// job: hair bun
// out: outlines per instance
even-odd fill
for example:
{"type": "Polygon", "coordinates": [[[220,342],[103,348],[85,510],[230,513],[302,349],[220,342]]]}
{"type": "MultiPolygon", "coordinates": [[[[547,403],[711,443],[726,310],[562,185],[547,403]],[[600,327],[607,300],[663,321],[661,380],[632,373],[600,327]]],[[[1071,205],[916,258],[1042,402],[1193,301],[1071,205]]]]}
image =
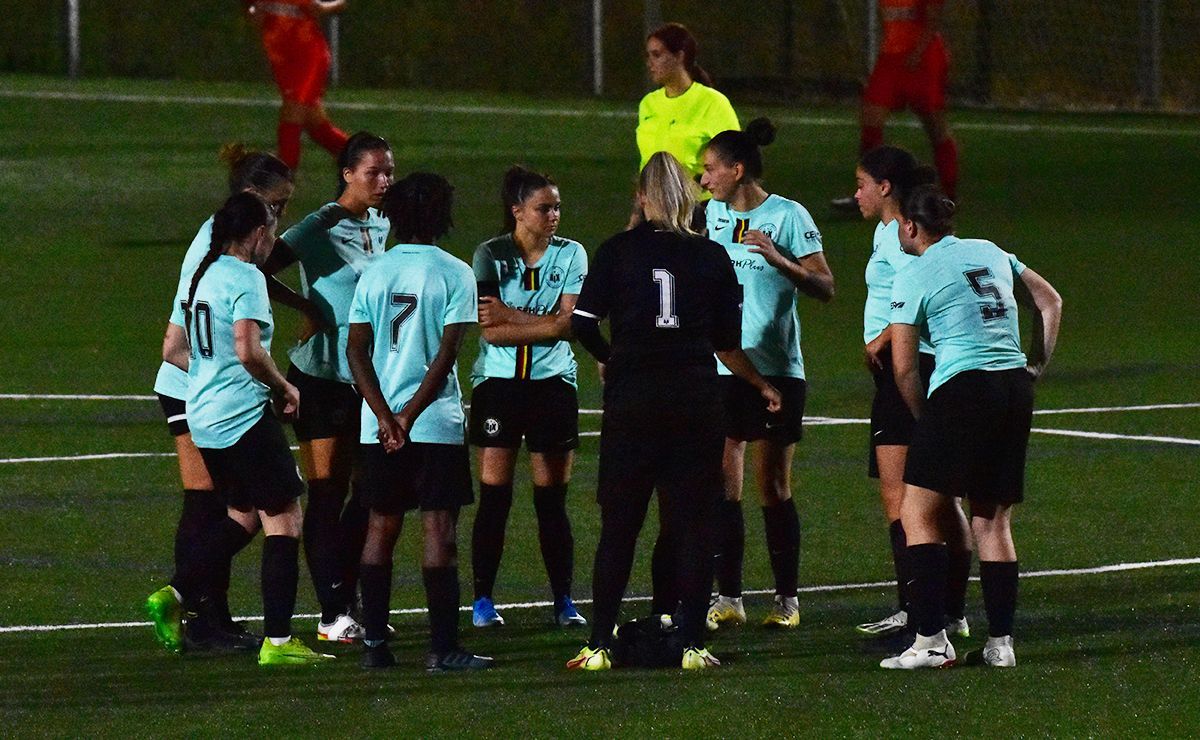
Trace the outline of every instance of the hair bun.
{"type": "Polygon", "coordinates": [[[767,117],[759,117],[749,122],[743,131],[759,146],[766,146],[772,144],[776,137],[777,128],[767,117]]]}
{"type": "Polygon", "coordinates": [[[230,141],[221,145],[218,153],[218,157],[230,170],[234,169],[251,153],[244,142],[238,141],[230,141]]]}

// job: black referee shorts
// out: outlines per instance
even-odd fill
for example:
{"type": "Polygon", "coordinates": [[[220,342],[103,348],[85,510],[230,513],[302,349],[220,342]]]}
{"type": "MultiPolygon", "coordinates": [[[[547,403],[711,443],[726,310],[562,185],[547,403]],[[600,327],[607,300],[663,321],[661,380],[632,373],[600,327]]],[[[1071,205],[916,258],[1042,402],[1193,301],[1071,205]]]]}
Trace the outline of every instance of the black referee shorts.
{"type": "Polygon", "coordinates": [[[298,440],[303,441],[330,438],[348,438],[357,440],[360,428],[362,398],[352,384],[311,376],[292,365],[288,369],[287,380],[298,388],[300,395],[299,415],[292,424],[298,440]]]}
{"type": "Polygon", "coordinates": [[[418,508],[422,511],[456,510],[474,501],[468,451],[465,445],[408,442],[396,452],[386,453],[382,444],[361,444],[359,450],[358,487],[366,506],[382,514],[394,515],[418,508]]]}
{"type": "Polygon", "coordinates": [[[241,511],[256,509],[272,514],[280,513],[295,499],[304,494],[305,486],[288,445],[282,425],[269,409],[265,409],[262,418],[242,435],[238,442],[227,448],[199,448],[216,490],[224,496],[228,505],[241,511]]]}
{"type": "MultiPolygon", "coordinates": [[[[876,390],[871,409],[868,466],[868,477],[879,478],[875,447],[880,446],[909,446],[915,421],[911,411],[901,395],[894,376],[891,353],[887,351],[881,354],[883,369],[872,372],[876,390]]],[[[934,358],[931,354],[919,353],[919,370],[923,388],[927,389],[934,367],[934,358]]]]}
{"type": "Polygon", "coordinates": [[[782,445],[793,444],[802,438],[807,385],[804,379],[779,376],[770,376],[766,379],[781,392],[782,398],[781,410],[774,413],[768,412],[765,401],[758,390],[751,384],[735,376],[720,376],[725,416],[725,437],[740,441],[753,441],[766,439],[782,445]]]}
{"type": "Polygon", "coordinates": [[[578,447],[578,403],[576,389],[562,378],[527,380],[488,378],[472,390],[468,441],[474,446],[518,449],[524,440],[530,452],[551,454],[567,452],[578,447]]]}
{"type": "Polygon", "coordinates": [[[1009,505],[1022,502],[1027,445],[1032,421],[1033,401],[1032,378],[1023,367],[1004,371],[967,371],[954,376],[936,390],[926,403],[922,416],[915,426],[907,457],[904,479],[905,483],[929,489],[945,495],[967,498],[973,502],[1009,505]]]}
{"type": "Polygon", "coordinates": [[[601,506],[626,504],[642,506],[655,488],[672,498],[706,497],[716,502],[723,494],[722,459],[725,439],[720,386],[715,371],[677,371],[655,373],[639,372],[608,378],[604,391],[604,411],[600,444],[598,499],[601,506]]]}

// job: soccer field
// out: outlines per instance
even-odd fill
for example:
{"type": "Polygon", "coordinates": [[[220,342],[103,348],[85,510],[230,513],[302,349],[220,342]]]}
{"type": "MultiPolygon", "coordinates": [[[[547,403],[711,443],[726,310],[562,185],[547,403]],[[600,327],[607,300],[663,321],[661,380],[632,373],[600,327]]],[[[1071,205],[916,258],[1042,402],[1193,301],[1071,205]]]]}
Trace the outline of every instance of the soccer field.
{"type": "MultiPolygon", "coordinates": [[[[878,658],[902,646],[861,639],[852,625],[881,616],[892,604],[890,557],[875,485],[865,477],[866,427],[872,385],[861,359],[862,277],[874,224],[831,218],[824,203],[852,190],[857,131],[850,108],[738,108],[743,121],[764,113],[780,124],[779,140],[765,151],[767,188],[807,204],[820,227],[838,291],[830,305],[801,300],[810,419],[794,465],[794,491],[803,523],[801,627],[780,635],[751,626],[716,635],[712,646],[725,665],[697,676],[670,670],[578,675],[563,669],[586,635],[552,628],[528,484],[518,486],[496,597],[508,623],[501,631],[476,632],[462,615],[465,646],[497,657],[497,669],[480,676],[428,676],[419,668],[427,640],[414,526],[404,533],[396,561],[397,670],[365,674],[354,648],[333,648],[340,660],[316,669],[265,671],[249,657],[173,656],[161,650],[142,621],[141,601],[168,576],[180,494],[173,448],[151,392],[167,310],[183,252],[199,225],[223,199],[225,184],[215,151],[227,139],[272,147],[276,99],[267,86],[0,77],[0,346],[4,351],[0,382],[0,713],[6,736],[217,734],[589,736],[804,735],[1196,735],[1200,730],[1200,499],[1200,357],[1193,193],[1200,192],[1200,122],[1174,117],[960,112],[953,117],[963,154],[959,235],[993,239],[1054,283],[1066,304],[1059,349],[1039,388],[1026,494],[1014,524],[1023,577],[1016,626],[1018,667],[1010,672],[970,667],[902,675],[877,669],[878,658]]],[[[393,142],[398,175],[417,168],[441,172],[457,187],[456,227],[444,246],[462,258],[500,229],[499,177],[517,161],[554,174],[564,199],[561,233],[593,249],[627,220],[636,161],[633,104],[439,93],[337,90],[330,112],[347,130],[370,129],[393,142]]],[[[594,493],[599,415],[588,413],[569,503],[577,541],[576,595],[586,601],[599,526],[594,493]]],[[[327,154],[308,144],[286,225],[330,198],[334,177],[327,154]]],[[[236,560],[231,600],[238,615],[259,615],[257,542],[236,560]]],[[[771,584],[760,519],[748,505],[747,588],[764,589],[771,584]]],[[[968,593],[968,614],[976,636],[955,642],[960,651],[983,644],[985,623],[977,582],[968,593]]],[[[924,136],[902,117],[888,136],[927,159],[924,136]]],[[[597,410],[600,390],[593,364],[580,365],[580,405],[597,410]]],[[[648,594],[649,536],[644,536],[629,595],[648,594]]],[[[281,308],[274,355],[281,366],[298,321],[281,308]]],[[[469,531],[474,511],[466,509],[460,531],[464,600],[469,595],[469,531]]],[[[299,611],[314,612],[311,584],[302,569],[299,611]]],[[[766,612],[769,595],[748,597],[751,624],[766,612]]],[[[315,618],[296,618],[295,630],[314,645],[315,618]]],[[[458,366],[463,378],[476,352],[471,339],[458,366]]],[[[634,599],[622,613],[641,616],[647,605],[634,599]]]]}

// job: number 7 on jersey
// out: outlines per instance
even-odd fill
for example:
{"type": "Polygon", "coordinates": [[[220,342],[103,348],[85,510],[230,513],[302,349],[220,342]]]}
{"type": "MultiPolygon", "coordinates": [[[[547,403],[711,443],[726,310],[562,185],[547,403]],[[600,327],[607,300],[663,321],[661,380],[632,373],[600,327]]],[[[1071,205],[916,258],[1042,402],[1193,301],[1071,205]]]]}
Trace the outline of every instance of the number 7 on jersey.
{"type": "Polygon", "coordinates": [[[393,293],[390,297],[390,305],[401,307],[399,312],[390,322],[390,347],[393,352],[399,350],[399,338],[401,326],[415,313],[417,306],[417,296],[412,294],[393,293]]]}

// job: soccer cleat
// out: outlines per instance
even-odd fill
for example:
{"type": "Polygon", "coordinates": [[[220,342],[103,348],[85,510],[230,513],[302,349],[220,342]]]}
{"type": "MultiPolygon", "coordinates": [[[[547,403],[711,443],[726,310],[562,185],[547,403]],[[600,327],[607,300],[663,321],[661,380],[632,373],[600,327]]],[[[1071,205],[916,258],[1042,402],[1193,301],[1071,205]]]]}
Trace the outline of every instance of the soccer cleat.
{"type": "Polygon", "coordinates": [[[582,626],[587,626],[587,621],[578,611],[570,596],[566,596],[556,600],[555,609],[555,620],[557,625],[561,627],[582,626]]]}
{"type": "Polygon", "coordinates": [[[492,668],[494,664],[494,659],[490,657],[475,655],[459,649],[441,654],[430,652],[426,658],[426,671],[430,673],[482,670],[492,668]]]}
{"type": "Polygon", "coordinates": [[[794,628],[799,626],[798,597],[786,597],[776,594],[774,606],[763,621],[762,626],[770,628],[794,628]]]}
{"type": "Polygon", "coordinates": [[[885,636],[894,634],[906,629],[908,622],[908,616],[906,610],[901,610],[876,622],[863,623],[856,626],[856,630],[862,634],[874,636],[885,636]]]}
{"type": "Polygon", "coordinates": [[[496,627],[504,625],[504,620],[498,613],[491,598],[486,596],[476,599],[473,605],[472,620],[473,626],[479,628],[496,627]]]}
{"type": "Polygon", "coordinates": [[[1006,668],[1016,666],[1016,659],[1011,635],[1000,637],[989,637],[983,649],[971,651],[967,654],[964,662],[971,665],[986,665],[991,667],[1006,668]]]}
{"type": "Polygon", "coordinates": [[[565,663],[568,669],[593,671],[608,670],[612,668],[610,651],[606,648],[600,648],[594,649],[589,646],[585,645],[574,658],[565,663]]]}
{"type": "Polygon", "coordinates": [[[247,652],[259,649],[262,638],[246,630],[242,624],[230,621],[229,626],[213,626],[210,621],[202,617],[189,616],[184,627],[184,650],[188,652],[214,652],[218,653],[247,652]]]}
{"type": "Polygon", "coordinates": [[[365,635],[365,629],[347,612],[339,616],[331,623],[318,622],[317,637],[319,641],[332,641],[344,643],[352,643],[362,639],[365,635]]]}
{"type": "Polygon", "coordinates": [[[682,655],[681,668],[685,670],[701,670],[720,666],[721,662],[705,648],[692,646],[686,649],[682,655]]]}
{"type": "Polygon", "coordinates": [[[948,619],[945,626],[948,635],[965,638],[970,636],[970,630],[966,617],[955,619],[948,619]]]}
{"type": "Polygon", "coordinates": [[[169,651],[178,653],[182,651],[184,644],[182,605],[174,589],[168,585],[152,593],[147,599],[144,606],[146,612],[153,624],[156,639],[169,651]]]}
{"type": "Polygon", "coordinates": [[[706,618],[706,626],[709,631],[716,631],[723,623],[732,626],[744,625],[746,621],[746,615],[741,597],[732,597],[717,595],[710,604],[706,618]]]}
{"type": "Polygon", "coordinates": [[[364,645],[364,653],[359,665],[365,669],[376,669],[389,668],[396,665],[396,660],[386,642],[382,642],[377,646],[364,645]]]}
{"type": "Polygon", "coordinates": [[[264,638],[259,651],[258,662],[259,666],[290,665],[302,665],[319,664],[334,659],[333,655],[318,653],[312,650],[297,637],[293,636],[284,645],[275,645],[270,638],[264,638]]]}
{"type": "Polygon", "coordinates": [[[886,658],[879,663],[881,667],[889,669],[901,669],[908,670],[924,668],[935,668],[950,667],[956,663],[956,654],[944,630],[937,635],[930,637],[917,635],[913,645],[899,655],[886,658]]]}

